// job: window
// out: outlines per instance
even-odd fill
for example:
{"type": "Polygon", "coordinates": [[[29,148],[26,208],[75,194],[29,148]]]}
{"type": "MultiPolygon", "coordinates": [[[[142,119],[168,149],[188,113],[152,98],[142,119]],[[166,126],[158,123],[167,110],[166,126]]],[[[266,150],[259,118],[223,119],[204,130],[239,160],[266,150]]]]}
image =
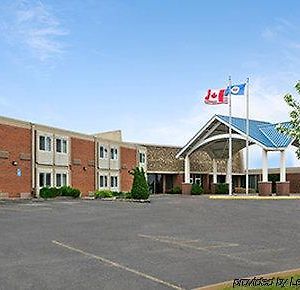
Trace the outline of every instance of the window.
{"type": "Polygon", "coordinates": [[[39,136],[39,150],[45,151],[45,136],[39,136]]]}
{"type": "Polygon", "coordinates": [[[65,140],[63,140],[63,153],[67,153],[67,141],[65,140]]]}
{"type": "Polygon", "coordinates": [[[67,185],[67,174],[63,174],[62,178],[63,176],[62,181],[63,185],[67,185]]]}
{"type": "Polygon", "coordinates": [[[56,176],[56,185],[57,187],[66,186],[67,184],[67,174],[63,173],[57,173],[56,176]]]}
{"type": "Polygon", "coordinates": [[[50,187],[51,185],[51,173],[39,173],[39,186],[42,187],[50,187]]]}
{"type": "Polygon", "coordinates": [[[62,150],[61,139],[56,139],[56,151],[60,153],[62,152],[62,150]]]}
{"type": "Polygon", "coordinates": [[[111,159],[113,160],[117,160],[118,158],[118,149],[116,148],[111,148],[111,159]]]}
{"type": "Polygon", "coordinates": [[[116,176],[111,176],[111,187],[118,187],[118,177],[116,176]]]}
{"type": "Polygon", "coordinates": [[[99,154],[101,159],[107,159],[107,154],[108,156],[107,152],[108,154],[107,148],[105,146],[101,145],[100,147],[99,154]]]}
{"type": "Polygon", "coordinates": [[[141,153],[140,151],[139,155],[139,159],[140,163],[145,164],[146,158],[146,157],[145,153],[141,153]]]}
{"type": "Polygon", "coordinates": [[[56,152],[61,153],[67,153],[67,140],[63,139],[56,139],[56,152]]]}
{"type": "Polygon", "coordinates": [[[47,136],[48,137],[43,136],[39,136],[39,150],[44,151],[51,151],[51,137],[47,136]]]}
{"type": "Polygon", "coordinates": [[[47,136],[49,137],[46,137],[46,149],[47,151],[51,151],[51,137],[47,136]]]}
{"type": "Polygon", "coordinates": [[[104,188],[107,187],[108,183],[107,176],[105,175],[100,175],[100,181],[99,186],[100,188],[104,188]]]}

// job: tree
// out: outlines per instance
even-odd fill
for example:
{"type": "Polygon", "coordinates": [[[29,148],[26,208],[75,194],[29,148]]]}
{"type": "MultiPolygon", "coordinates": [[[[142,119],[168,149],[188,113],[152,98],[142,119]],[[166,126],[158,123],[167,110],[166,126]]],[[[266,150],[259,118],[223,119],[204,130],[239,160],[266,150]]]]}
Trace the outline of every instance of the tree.
{"type": "MultiPolygon", "coordinates": [[[[289,93],[287,93],[284,97],[285,102],[286,102],[291,109],[290,114],[289,112],[290,119],[291,119],[289,123],[277,124],[276,128],[279,132],[289,136],[296,140],[300,145],[300,102],[295,100],[293,96],[289,93]]],[[[300,94],[300,81],[298,81],[295,86],[296,91],[300,94]]],[[[296,153],[299,160],[300,158],[300,147],[296,150],[296,153]]]]}
{"type": "Polygon", "coordinates": [[[135,167],[137,168],[133,169],[132,173],[134,177],[131,193],[131,198],[136,199],[148,199],[149,195],[149,190],[147,182],[145,177],[145,173],[143,169],[144,168],[140,169],[139,167],[135,167]]]}

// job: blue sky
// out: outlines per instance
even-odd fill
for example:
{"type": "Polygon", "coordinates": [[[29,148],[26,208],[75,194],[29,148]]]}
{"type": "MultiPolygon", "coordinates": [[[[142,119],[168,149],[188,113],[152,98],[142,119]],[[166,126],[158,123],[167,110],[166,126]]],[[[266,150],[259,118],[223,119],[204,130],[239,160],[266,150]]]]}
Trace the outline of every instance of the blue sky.
{"type": "MultiPolygon", "coordinates": [[[[227,114],[227,106],[208,106],[203,104],[203,96],[208,88],[225,87],[229,73],[235,82],[239,82],[250,76],[251,84],[251,117],[277,122],[288,119],[288,109],[283,100],[284,92],[294,92],[293,86],[299,78],[300,66],[300,34],[299,1],[264,1],[254,0],[236,1],[232,0],[222,1],[179,1],[175,0],[115,1],[74,0],[70,1],[42,0],[23,1],[1,0],[0,51],[0,115],[17,118],[88,133],[118,129],[122,129],[125,141],[182,145],[215,113],[227,114]]],[[[233,115],[244,116],[244,100],[240,98],[233,103],[233,115]]],[[[258,149],[253,148],[251,167],[260,167],[258,149]]],[[[288,156],[288,165],[299,165],[292,151],[288,156]]],[[[269,162],[271,166],[278,166],[278,158],[272,154],[269,162]]]]}

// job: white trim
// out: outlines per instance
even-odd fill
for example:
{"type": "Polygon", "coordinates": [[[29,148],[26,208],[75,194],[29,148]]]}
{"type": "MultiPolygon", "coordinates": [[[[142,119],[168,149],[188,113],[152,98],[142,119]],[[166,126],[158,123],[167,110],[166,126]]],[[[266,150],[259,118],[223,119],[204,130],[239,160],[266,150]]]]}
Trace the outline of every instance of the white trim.
{"type": "Polygon", "coordinates": [[[179,158],[183,156],[181,156],[192,143],[206,130],[209,125],[211,125],[216,118],[216,115],[214,116],[203,126],[201,130],[197,132],[187,144],[177,153],[176,158],[179,158]]]}
{"type": "MultiPolygon", "coordinates": [[[[229,134],[219,134],[221,135],[216,135],[212,137],[206,139],[206,140],[199,144],[198,145],[193,151],[198,149],[200,147],[211,142],[223,139],[227,139],[229,138],[229,134]]],[[[242,138],[239,134],[233,134],[231,135],[233,139],[246,140],[243,136],[242,138]]]]}

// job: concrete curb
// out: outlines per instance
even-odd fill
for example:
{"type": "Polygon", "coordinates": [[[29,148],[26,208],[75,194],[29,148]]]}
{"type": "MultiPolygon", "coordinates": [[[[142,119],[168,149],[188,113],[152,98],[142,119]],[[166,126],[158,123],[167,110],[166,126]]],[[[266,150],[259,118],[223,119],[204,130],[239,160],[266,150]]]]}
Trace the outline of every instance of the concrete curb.
{"type": "MultiPolygon", "coordinates": [[[[248,277],[242,279],[250,279],[254,277],[262,277],[267,278],[278,277],[282,277],[282,278],[293,275],[297,275],[300,274],[300,268],[295,268],[297,269],[292,269],[284,271],[279,272],[275,272],[266,274],[261,274],[255,275],[248,277]]],[[[227,281],[219,283],[196,288],[191,289],[193,290],[219,290],[223,289],[227,287],[232,287],[233,283],[233,280],[229,281],[227,281]]]]}
{"type": "Polygon", "coordinates": [[[243,195],[243,196],[236,195],[238,196],[220,195],[211,195],[210,194],[209,199],[228,200],[300,200],[300,195],[298,195],[292,196],[294,195],[288,196],[250,196],[252,195],[247,196],[243,195]]]}
{"type": "Polygon", "coordinates": [[[144,203],[149,203],[151,202],[150,199],[144,200],[133,199],[117,198],[97,198],[93,200],[106,201],[116,201],[127,202],[144,203]]]}

